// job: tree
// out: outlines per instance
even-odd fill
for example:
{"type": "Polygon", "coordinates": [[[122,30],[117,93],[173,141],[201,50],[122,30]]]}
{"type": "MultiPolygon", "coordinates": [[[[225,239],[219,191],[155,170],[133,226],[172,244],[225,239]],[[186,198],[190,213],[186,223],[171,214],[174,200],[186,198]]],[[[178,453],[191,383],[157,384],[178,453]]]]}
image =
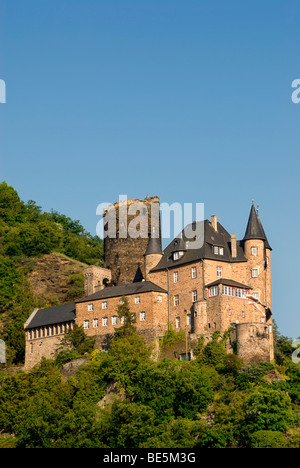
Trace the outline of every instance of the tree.
{"type": "Polygon", "coordinates": [[[83,355],[92,351],[94,346],[95,341],[95,337],[88,337],[85,332],[82,326],[78,326],[76,323],[72,328],[66,331],[65,334],[56,350],[56,360],[59,364],[83,355]]]}

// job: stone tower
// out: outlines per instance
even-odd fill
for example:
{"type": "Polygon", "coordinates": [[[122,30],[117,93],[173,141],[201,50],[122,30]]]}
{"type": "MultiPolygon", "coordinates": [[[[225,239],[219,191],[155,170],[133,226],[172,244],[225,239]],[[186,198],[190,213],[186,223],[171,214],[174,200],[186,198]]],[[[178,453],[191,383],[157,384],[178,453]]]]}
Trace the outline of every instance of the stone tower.
{"type": "Polygon", "coordinates": [[[147,249],[153,228],[160,242],[161,238],[160,221],[160,198],[156,197],[147,197],[143,200],[126,200],[110,206],[104,214],[104,242],[105,260],[104,267],[111,269],[111,283],[115,285],[130,283],[134,281],[140,281],[145,278],[145,270],[144,255],[147,249]],[[115,229],[110,230],[108,226],[109,222],[115,229]]]}

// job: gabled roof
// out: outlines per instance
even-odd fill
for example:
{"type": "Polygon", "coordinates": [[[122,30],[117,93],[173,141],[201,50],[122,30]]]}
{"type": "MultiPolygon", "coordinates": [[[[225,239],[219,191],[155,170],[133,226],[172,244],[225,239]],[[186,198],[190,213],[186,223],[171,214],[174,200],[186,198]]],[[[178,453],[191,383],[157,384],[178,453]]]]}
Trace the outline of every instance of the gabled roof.
{"type": "Polygon", "coordinates": [[[265,243],[265,247],[271,250],[269,243],[264,230],[260,219],[257,211],[255,210],[254,203],[252,203],[252,205],[246,230],[245,235],[243,240],[259,239],[264,241],[265,243]]]}
{"type": "Polygon", "coordinates": [[[30,316],[25,325],[26,330],[38,327],[69,322],[75,321],[76,313],[76,309],[74,301],[73,303],[48,308],[44,309],[38,309],[30,316]]]}
{"type": "Polygon", "coordinates": [[[167,246],[160,261],[151,271],[157,271],[205,259],[210,259],[228,262],[246,262],[247,260],[244,254],[243,245],[243,241],[237,241],[237,257],[232,257],[231,252],[231,236],[219,222],[217,225],[217,232],[213,227],[210,221],[206,220],[188,225],[189,233],[192,229],[198,233],[198,240],[199,248],[189,248],[193,245],[185,237],[184,230],[167,246]],[[177,249],[173,242],[175,242],[182,238],[185,244],[185,254],[177,260],[173,260],[172,252],[177,249]],[[213,246],[223,247],[224,251],[224,255],[218,255],[214,253],[213,246]]]}
{"type": "Polygon", "coordinates": [[[121,285],[104,288],[104,289],[97,292],[80,300],[76,301],[76,303],[88,302],[98,300],[111,298],[116,297],[136,294],[150,292],[152,291],[157,292],[167,293],[167,291],[150,281],[143,281],[127,284],[121,285]]]}

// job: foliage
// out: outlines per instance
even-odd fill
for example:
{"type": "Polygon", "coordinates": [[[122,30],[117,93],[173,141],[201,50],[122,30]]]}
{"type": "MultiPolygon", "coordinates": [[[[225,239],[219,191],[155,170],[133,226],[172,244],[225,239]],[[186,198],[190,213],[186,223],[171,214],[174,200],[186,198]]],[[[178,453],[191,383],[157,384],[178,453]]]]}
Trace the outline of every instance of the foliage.
{"type": "Polygon", "coordinates": [[[169,328],[165,335],[160,339],[160,346],[163,348],[167,348],[172,346],[184,340],[185,338],[185,333],[182,329],[178,332],[175,331],[170,324],[169,328]]]}
{"type": "Polygon", "coordinates": [[[57,348],[56,353],[56,362],[60,364],[64,363],[81,356],[92,351],[95,341],[95,337],[88,337],[84,331],[83,327],[76,324],[75,323],[73,327],[66,331],[57,348]]]}

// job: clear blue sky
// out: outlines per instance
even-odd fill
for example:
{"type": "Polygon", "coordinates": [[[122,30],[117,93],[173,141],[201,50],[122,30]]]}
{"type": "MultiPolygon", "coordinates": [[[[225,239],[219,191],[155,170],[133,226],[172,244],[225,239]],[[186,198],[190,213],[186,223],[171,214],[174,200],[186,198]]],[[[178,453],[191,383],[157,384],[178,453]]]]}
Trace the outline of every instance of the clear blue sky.
{"type": "Polygon", "coordinates": [[[227,0],[206,1],[196,0],[50,0],[0,0],[0,76],[7,84],[7,104],[0,104],[0,178],[14,187],[24,201],[32,199],[46,211],[52,208],[79,221],[94,235],[97,223],[96,208],[99,203],[117,201],[120,194],[127,194],[129,198],[143,198],[147,195],[159,195],[162,202],[204,202],[207,219],[214,213],[229,232],[236,232],[240,239],[244,234],[252,200],[260,205],[260,215],[273,250],[273,313],[282,334],[293,337],[300,336],[300,321],[297,274],[300,263],[299,176],[300,106],[291,102],[291,82],[300,76],[300,0],[227,0]]]}

